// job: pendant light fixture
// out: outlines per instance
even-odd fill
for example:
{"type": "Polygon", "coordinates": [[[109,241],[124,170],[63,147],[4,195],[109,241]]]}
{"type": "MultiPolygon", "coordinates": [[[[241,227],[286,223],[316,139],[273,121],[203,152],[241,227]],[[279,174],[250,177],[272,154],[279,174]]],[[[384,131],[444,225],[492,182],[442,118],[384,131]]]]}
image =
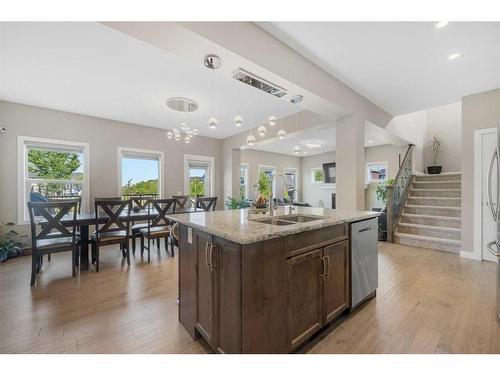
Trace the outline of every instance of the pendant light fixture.
{"type": "Polygon", "coordinates": [[[262,125],[258,127],[257,132],[258,136],[260,137],[264,137],[266,135],[267,131],[266,127],[263,125],[262,125]]]}
{"type": "Polygon", "coordinates": [[[277,120],[276,116],[272,115],[268,118],[268,123],[271,127],[274,126],[275,126],[277,120]]]}
{"type": "Polygon", "coordinates": [[[236,114],[233,120],[234,125],[237,127],[241,127],[243,124],[243,118],[240,114],[239,107],[239,92],[237,89],[236,94],[236,114]]]}
{"type": "Polygon", "coordinates": [[[255,144],[255,140],[256,140],[254,136],[253,137],[252,133],[250,129],[250,134],[251,135],[247,136],[246,141],[247,145],[252,146],[255,144]]]}
{"type": "Polygon", "coordinates": [[[215,69],[219,69],[221,65],[221,61],[219,57],[213,54],[210,54],[205,56],[204,60],[204,64],[207,68],[211,70],[210,77],[210,104],[211,116],[208,121],[208,127],[211,129],[217,129],[218,122],[214,114],[214,73],[215,69]]]}
{"type": "MultiPolygon", "coordinates": [[[[299,145],[295,145],[297,146],[294,146],[293,150],[294,154],[298,155],[299,153],[300,155],[301,149],[299,145]]],[[[298,113],[297,112],[295,117],[296,119],[296,131],[298,134],[298,113]]]]}
{"type": "Polygon", "coordinates": [[[286,133],[284,129],[283,128],[283,118],[280,119],[281,127],[279,131],[278,131],[277,135],[279,139],[284,139],[286,135],[286,133]]]}

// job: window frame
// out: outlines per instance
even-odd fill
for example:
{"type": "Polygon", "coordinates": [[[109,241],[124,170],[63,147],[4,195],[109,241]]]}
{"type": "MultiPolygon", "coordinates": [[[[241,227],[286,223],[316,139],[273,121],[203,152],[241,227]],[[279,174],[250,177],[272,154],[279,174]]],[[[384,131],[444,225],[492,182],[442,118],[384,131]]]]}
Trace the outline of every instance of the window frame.
{"type": "Polygon", "coordinates": [[[240,163],[240,179],[241,177],[241,170],[243,166],[245,169],[245,177],[244,175],[245,180],[244,189],[245,187],[244,194],[244,199],[249,199],[249,163],[240,163]]]}
{"type": "Polygon", "coordinates": [[[316,184],[320,184],[324,183],[324,178],[323,181],[316,181],[315,178],[315,171],[320,170],[323,172],[323,179],[324,177],[324,171],[322,167],[315,167],[311,168],[311,183],[316,184]]]}
{"type": "Polygon", "coordinates": [[[365,167],[366,173],[366,181],[367,183],[374,182],[383,182],[387,180],[389,178],[388,161],[381,161],[377,162],[370,162],[366,163],[365,167]],[[374,166],[372,165],[385,165],[386,173],[386,178],[384,179],[372,179],[370,176],[370,166],[374,166]]]}
{"type": "MultiPolygon", "coordinates": [[[[17,189],[18,211],[18,224],[23,226],[30,223],[27,207],[27,185],[28,179],[27,156],[28,146],[38,146],[50,149],[51,145],[55,148],[73,150],[78,147],[83,154],[83,159],[84,163],[83,170],[83,179],[74,182],[82,184],[82,206],[83,211],[89,211],[90,203],[89,199],[90,195],[90,147],[89,143],[69,141],[65,140],[24,136],[19,135],[17,138],[18,142],[17,152],[18,166],[17,170],[18,174],[17,189]]],[[[50,182],[70,182],[74,180],[55,180],[39,179],[50,182]]]]}
{"type": "Polygon", "coordinates": [[[299,179],[300,177],[300,173],[299,168],[293,167],[284,167],[284,172],[283,174],[285,177],[286,180],[286,176],[287,172],[289,174],[293,173],[295,176],[295,201],[299,201],[300,187],[300,183],[299,179]]]}
{"type": "Polygon", "coordinates": [[[214,157],[199,155],[188,154],[184,154],[184,195],[189,195],[189,162],[195,162],[207,163],[209,166],[209,174],[208,179],[209,179],[208,183],[210,189],[210,193],[206,196],[215,196],[215,178],[214,180],[215,159],[214,157]]]}
{"type": "Polygon", "coordinates": [[[124,153],[132,154],[136,154],[138,156],[153,156],[158,157],[158,181],[159,179],[158,188],[158,197],[161,199],[164,195],[164,177],[163,179],[164,152],[156,150],[144,149],[132,148],[119,146],[117,149],[117,173],[118,177],[117,186],[117,192],[119,196],[122,196],[122,158],[124,153]]]}

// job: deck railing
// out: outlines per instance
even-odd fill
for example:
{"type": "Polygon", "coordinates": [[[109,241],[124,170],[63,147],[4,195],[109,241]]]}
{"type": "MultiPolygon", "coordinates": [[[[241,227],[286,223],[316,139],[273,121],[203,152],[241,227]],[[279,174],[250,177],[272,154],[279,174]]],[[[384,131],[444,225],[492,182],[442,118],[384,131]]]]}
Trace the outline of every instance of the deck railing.
{"type": "Polygon", "coordinates": [[[412,180],[413,174],[413,151],[414,145],[410,143],[406,152],[397,174],[392,185],[387,187],[387,242],[393,242],[393,235],[396,229],[397,224],[406,200],[412,180]]]}

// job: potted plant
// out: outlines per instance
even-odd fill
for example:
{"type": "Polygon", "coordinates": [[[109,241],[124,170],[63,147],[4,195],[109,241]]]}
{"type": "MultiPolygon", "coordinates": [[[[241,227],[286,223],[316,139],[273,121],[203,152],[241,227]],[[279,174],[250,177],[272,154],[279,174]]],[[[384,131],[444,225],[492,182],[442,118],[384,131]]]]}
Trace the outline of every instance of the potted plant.
{"type": "Polygon", "coordinates": [[[435,135],[434,135],[429,142],[429,143],[428,147],[431,149],[432,153],[432,158],[433,164],[432,166],[428,166],[427,169],[428,174],[440,174],[442,170],[442,166],[438,165],[437,164],[440,153],[441,154],[443,147],[443,143],[441,139],[435,135]]]}
{"type": "Polygon", "coordinates": [[[378,200],[382,201],[384,207],[381,209],[373,209],[376,210],[380,210],[381,213],[379,217],[378,233],[378,237],[379,241],[387,241],[387,187],[392,185],[394,183],[394,179],[390,178],[385,181],[378,184],[376,190],[376,195],[378,200]]]}
{"type": "Polygon", "coordinates": [[[241,196],[242,197],[238,198],[228,197],[226,203],[226,207],[233,210],[236,209],[248,208],[250,205],[248,201],[241,196]]]}
{"type": "Polygon", "coordinates": [[[10,258],[16,257],[22,255],[21,248],[23,241],[22,237],[27,237],[26,235],[22,236],[12,229],[10,228],[16,224],[9,222],[0,226],[0,264],[6,261],[10,258]]]}
{"type": "Polygon", "coordinates": [[[268,177],[265,172],[260,172],[258,181],[254,186],[254,188],[259,194],[254,204],[256,208],[263,208],[267,207],[267,200],[270,195],[271,189],[271,185],[270,181],[268,177]]]}

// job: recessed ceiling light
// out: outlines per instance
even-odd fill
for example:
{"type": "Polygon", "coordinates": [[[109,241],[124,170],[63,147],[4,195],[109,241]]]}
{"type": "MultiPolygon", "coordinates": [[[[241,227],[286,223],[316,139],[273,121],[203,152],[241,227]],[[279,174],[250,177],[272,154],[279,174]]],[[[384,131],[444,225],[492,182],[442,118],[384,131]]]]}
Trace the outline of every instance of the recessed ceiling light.
{"type": "Polygon", "coordinates": [[[369,140],[368,143],[371,144],[375,141],[372,140],[369,140]]]}
{"type": "Polygon", "coordinates": [[[461,56],[460,55],[459,53],[455,53],[448,56],[449,61],[450,60],[457,59],[457,58],[461,56]]]}
{"type": "Polygon", "coordinates": [[[449,22],[447,21],[442,21],[438,22],[435,26],[437,28],[442,28],[446,26],[449,22]]]}
{"type": "Polygon", "coordinates": [[[322,145],[320,143],[312,142],[308,142],[310,143],[305,143],[305,146],[310,149],[315,148],[320,148],[322,145]]]}

